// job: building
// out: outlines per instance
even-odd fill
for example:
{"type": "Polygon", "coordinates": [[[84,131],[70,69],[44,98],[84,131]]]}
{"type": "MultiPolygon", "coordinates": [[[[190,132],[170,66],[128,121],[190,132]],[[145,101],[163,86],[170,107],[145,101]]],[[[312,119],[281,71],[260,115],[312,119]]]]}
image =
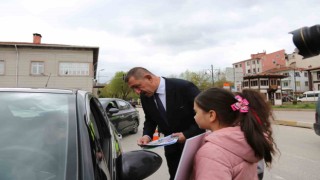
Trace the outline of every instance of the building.
{"type": "Polygon", "coordinates": [[[282,105],[282,94],[281,79],[282,79],[288,76],[284,75],[276,74],[268,74],[260,73],[262,74],[257,74],[244,76],[244,81],[243,79],[242,85],[243,89],[249,88],[250,89],[255,89],[262,93],[266,98],[273,105],[282,105]]]}
{"type": "Polygon", "coordinates": [[[81,89],[93,92],[97,71],[99,47],[80,46],[53,44],[47,44],[41,43],[42,35],[35,33],[33,36],[33,43],[21,42],[0,42],[0,87],[22,87],[41,88],[45,87],[50,88],[72,88],[81,89]]]}
{"type": "Polygon", "coordinates": [[[307,90],[312,91],[320,91],[320,66],[312,68],[306,69],[307,73],[308,71],[309,79],[309,89],[307,90]]]}
{"type": "Polygon", "coordinates": [[[306,91],[320,90],[320,55],[311,57],[309,58],[303,59],[303,57],[296,52],[294,52],[290,54],[287,54],[287,58],[286,56],[287,62],[286,61],[287,66],[289,66],[303,68],[308,72],[308,83],[309,87],[306,91]]]}
{"type": "Polygon", "coordinates": [[[280,67],[268,70],[263,73],[276,74],[281,74],[287,76],[287,77],[281,79],[281,81],[282,93],[288,95],[301,94],[304,92],[309,90],[309,79],[308,70],[307,72],[305,68],[297,68],[293,66],[288,66],[290,67],[280,67]]]}
{"type": "Polygon", "coordinates": [[[245,76],[257,74],[280,66],[285,66],[286,64],[286,59],[285,52],[284,50],[281,50],[268,54],[264,51],[265,52],[255,54],[251,54],[251,58],[246,60],[240,61],[233,64],[235,78],[234,76],[234,82],[237,89],[240,90],[242,89],[241,85],[243,80],[244,75],[245,76]]]}
{"type": "Polygon", "coordinates": [[[288,54],[286,56],[286,66],[290,66],[291,64],[295,64],[296,67],[305,68],[313,68],[320,67],[320,55],[304,59],[303,58],[303,57],[296,52],[292,52],[294,53],[288,54]]]}

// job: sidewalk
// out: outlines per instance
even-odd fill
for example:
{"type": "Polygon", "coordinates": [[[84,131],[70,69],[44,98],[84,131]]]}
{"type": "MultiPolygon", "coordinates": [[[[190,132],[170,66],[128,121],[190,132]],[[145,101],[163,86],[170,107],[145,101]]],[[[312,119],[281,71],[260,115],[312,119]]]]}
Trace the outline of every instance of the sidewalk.
{"type": "MultiPolygon", "coordinates": [[[[313,129],[313,122],[308,122],[293,120],[275,119],[275,124],[289,126],[305,128],[308,128],[313,129]]],[[[315,112],[315,110],[313,109],[273,109],[273,111],[300,111],[315,112]]]]}

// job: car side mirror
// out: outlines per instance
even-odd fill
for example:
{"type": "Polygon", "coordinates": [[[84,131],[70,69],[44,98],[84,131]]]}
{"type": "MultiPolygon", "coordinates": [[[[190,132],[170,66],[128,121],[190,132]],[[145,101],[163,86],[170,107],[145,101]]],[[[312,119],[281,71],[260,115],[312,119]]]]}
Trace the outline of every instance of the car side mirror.
{"type": "Polygon", "coordinates": [[[106,109],[106,111],[108,115],[108,116],[112,116],[111,115],[119,112],[119,109],[115,108],[109,108],[111,109],[106,109]]]}
{"type": "Polygon", "coordinates": [[[122,161],[120,164],[122,165],[120,175],[120,179],[125,180],[132,180],[132,178],[137,179],[144,179],[152,174],[157,171],[160,167],[162,163],[162,158],[156,153],[150,151],[142,150],[135,150],[137,151],[133,151],[127,152],[122,154],[122,161]]]}

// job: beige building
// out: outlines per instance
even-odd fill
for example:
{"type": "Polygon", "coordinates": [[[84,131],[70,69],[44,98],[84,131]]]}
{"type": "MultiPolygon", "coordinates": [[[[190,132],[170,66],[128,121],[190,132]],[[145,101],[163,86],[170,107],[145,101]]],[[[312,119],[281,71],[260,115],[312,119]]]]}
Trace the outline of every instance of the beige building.
{"type": "Polygon", "coordinates": [[[308,79],[309,85],[309,91],[320,90],[320,55],[304,59],[301,58],[304,58],[297,53],[298,52],[294,52],[291,54],[287,54],[287,66],[293,67],[296,68],[306,68],[306,71],[308,71],[308,73],[309,81],[308,79]]]}
{"type": "Polygon", "coordinates": [[[93,92],[93,88],[96,82],[97,67],[98,61],[99,47],[77,46],[71,45],[49,44],[45,44],[41,43],[41,34],[33,34],[33,43],[17,42],[0,42],[0,87],[20,87],[43,88],[45,87],[50,88],[72,88],[81,89],[93,92]]]}
{"type": "Polygon", "coordinates": [[[293,66],[300,68],[311,68],[320,67],[320,55],[304,59],[302,59],[303,57],[297,53],[295,52],[292,53],[287,55],[286,60],[287,58],[286,65],[287,66],[293,66]]]}

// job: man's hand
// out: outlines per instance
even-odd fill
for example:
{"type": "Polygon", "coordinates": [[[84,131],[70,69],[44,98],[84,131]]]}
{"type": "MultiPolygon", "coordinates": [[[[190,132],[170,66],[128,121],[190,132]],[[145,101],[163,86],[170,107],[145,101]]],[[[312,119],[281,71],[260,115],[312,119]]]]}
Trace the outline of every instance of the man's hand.
{"type": "Polygon", "coordinates": [[[145,135],[143,136],[137,140],[137,144],[139,145],[143,145],[149,143],[151,140],[149,136],[145,135]]]}
{"type": "Polygon", "coordinates": [[[181,132],[177,132],[179,133],[173,133],[172,136],[174,137],[178,137],[178,143],[183,143],[187,140],[186,139],[183,133],[181,132]]]}

